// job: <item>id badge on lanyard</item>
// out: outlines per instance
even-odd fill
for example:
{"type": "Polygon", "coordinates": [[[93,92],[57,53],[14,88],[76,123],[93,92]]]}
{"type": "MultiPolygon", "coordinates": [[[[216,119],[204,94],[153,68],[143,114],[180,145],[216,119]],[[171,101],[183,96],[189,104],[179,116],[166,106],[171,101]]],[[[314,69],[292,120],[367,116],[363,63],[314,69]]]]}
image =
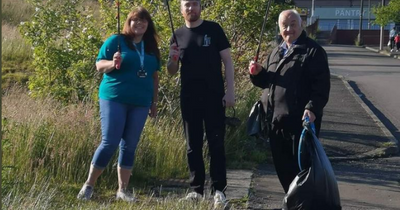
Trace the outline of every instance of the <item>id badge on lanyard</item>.
{"type": "Polygon", "coordinates": [[[138,55],[139,55],[140,61],[140,68],[138,72],[137,71],[137,76],[140,78],[145,78],[147,77],[147,73],[145,69],[144,68],[144,55],[145,57],[144,50],[144,43],[145,42],[141,41],[141,51],[140,53],[135,43],[135,49],[138,55]]]}

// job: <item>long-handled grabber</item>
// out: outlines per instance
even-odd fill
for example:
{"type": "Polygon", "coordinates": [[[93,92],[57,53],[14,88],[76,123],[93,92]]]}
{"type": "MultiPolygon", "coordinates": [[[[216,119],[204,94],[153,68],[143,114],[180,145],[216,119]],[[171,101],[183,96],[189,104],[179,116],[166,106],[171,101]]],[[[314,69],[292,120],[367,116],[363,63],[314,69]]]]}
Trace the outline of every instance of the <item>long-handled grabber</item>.
{"type": "MultiPolygon", "coordinates": [[[[261,42],[264,32],[266,23],[268,18],[268,14],[269,10],[272,0],[269,0],[267,5],[264,21],[262,27],[261,33],[260,34],[259,41],[256,53],[256,56],[254,58],[254,62],[257,62],[259,57],[259,54],[261,46],[261,42]]],[[[253,73],[255,69],[255,65],[252,65],[250,71],[252,73],[253,73]]]]}
{"type": "MultiPolygon", "coordinates": [[[[117,50],[120,54],[121,53],[120,38],[120,33],[121,35],[120,28],[120,4],[119,0],[117,0],[116,3],[117,9],[117,13],[116,17],[117,21],[117,28],[118,32],[117,37],[118,35],[117,40],[117,50]]],[[[116,62],[116,69],[120,69],[121,61],[121,60],[120,58],[117,64],[116,62]]]]}
{"type": "MultiPolygon", "coordinates": [[[[164,3],[167,7],[170,23],[171,31],[172,29],[173,38],[173,42],[177,43],[176,44],[176,47],[178,47],[178,42],[176,37],[174,28],[173,23],[172,17],[169,4],[169,0],[164,0],[164,3]]],[[[179,59],[175,56],[174,55],[173,60],[177,61],[175,60],[177,60],[179,59]]]]}

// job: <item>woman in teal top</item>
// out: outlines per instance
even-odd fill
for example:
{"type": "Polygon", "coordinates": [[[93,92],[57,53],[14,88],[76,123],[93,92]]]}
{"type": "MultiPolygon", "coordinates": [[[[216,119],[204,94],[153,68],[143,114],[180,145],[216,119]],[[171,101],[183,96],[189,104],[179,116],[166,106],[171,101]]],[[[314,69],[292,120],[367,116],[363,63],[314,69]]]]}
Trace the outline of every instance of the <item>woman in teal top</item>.
{"type": "Polygon", "coordinates": [[[150,15],[146,9],[142,7],[138,7],[129,13],[127,20],[125,22],[122,35],[113,35],[106,40],[99,52],[96,64],[97,70],[103,74],[103,79],[100,85],[99,92],[100,109],[102,136],[102,141],[94,154],[88,178],[78,195],[79,199],[89,200],[93,193],[93,188],[96,181],[105,168],[119,145],[118,174],[118,182],[119,188],[115,198],[130,202],[135,200],[133,195],[125,189],[128,185],[136,148],[147,117],[147,115],[154,118],[157,114],[158,86],[159,81],[158,76],[158,72],[160,69],[160,52],[158,48],[158,37],[152,20],[150,15]],[[118,52],[118,44],[120,44],[120,52],[118,52]]]}

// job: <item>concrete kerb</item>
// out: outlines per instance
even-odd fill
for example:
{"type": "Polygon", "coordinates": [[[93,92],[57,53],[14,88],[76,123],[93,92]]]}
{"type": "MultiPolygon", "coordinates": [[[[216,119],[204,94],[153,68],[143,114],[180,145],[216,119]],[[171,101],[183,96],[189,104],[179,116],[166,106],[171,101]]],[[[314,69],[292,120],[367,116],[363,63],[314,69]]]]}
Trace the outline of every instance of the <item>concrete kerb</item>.
{"type": "MultiPolygon", "coordinates": [[[[376,158],[388,157],[399,153],[399,142],[389,131],[372,111],[360,98],[355,92],[346,79],[342,75],[332,74],[332,76],[340,78],[345,86],[353,96],[356,100],[373,120],[382,131],[389,140],[389,146],[387,147],[377,148],[374,150],[358,155],[343,157],[329,157],[331,162],[335,162],[355,160],[369,159],[376,158]]],[[[252,180],[254,172],[253,170],[227,170],[228,183],[228,187],[226,192],[229,200],[233,200],[245,198],[249,196],[249,191],[252,186],[252,180]]],[[[268,160],[271,162],[273,160],[268,160]]]]}
{"type": "Polygon", "coordinates": [[[227,170],[227,184],[228,186],[226,191],[227,197],[230,200],[238,200],[249,197],[249,190],[251,186],[252,177],[254,172],[253,170],[227,170]]]}
{"type": "MultiPolygon", "coordinates": [[[[389,146],[387,147],[377,148],[374,150],[358,155],[349,156],[345,157],[329,157],[331,162],[335,162],[355,160],[369,159],[376,158],[388,157],[399,153],[399,142],[390,132],[383,124],[367,105],[363,102],[353,89],[348,82],[343,76],[335,74],[331,74],[332,76],[340,78],[345,86],[349,91],[350,93],[363,108],[376,124],[380,128],[384,134],[389,140],[389,146]]],[[[235,200],[245,198],[249,196],[249,191],[252,186],[252,180],[254,172],[253,170],[227,170],[228,183],[228,187],[226,192],[228,196],[227,198],[231,200],[235,200]]],[[[268,161],[272,162],[272,159],[268,161]]]]}
{"type": "Polygon", "coordinates": [[[379,53],[380,51],[381,50],[377,49],[371,47],[365,46],[365,48],[369,50],[374,52],[379,53]]]}
{"type": "MultiPolygon", "coordinates": [[[[371,47],[365,46],[365,49],[367,49],[371,51],[385,55],[391,57],[392,55],[392,54],[385,52],[387,51],[382,51],[378,49],[371,47]]],[[[398,54],[393,54],[393,58],[398,59],[400,59],[400,55],[398,54]]]]}
{"type": "Polygon", "coordinates": [[[382,131],[387,138],[389,139],[389,143],[387,147],[378,148],[374,150],[358,155],[351,156],[345,157],[332,157],[328,158],[333,162],[342,161],[354,160],[367,159],[383,157],[388,157],[399,153],[399,142],[384,125],[372,111],[356,93],[345,78],[341,75],[333,74],[330,75],[340,78],[346,87],[356,100],[364,109],[382,131]]]}

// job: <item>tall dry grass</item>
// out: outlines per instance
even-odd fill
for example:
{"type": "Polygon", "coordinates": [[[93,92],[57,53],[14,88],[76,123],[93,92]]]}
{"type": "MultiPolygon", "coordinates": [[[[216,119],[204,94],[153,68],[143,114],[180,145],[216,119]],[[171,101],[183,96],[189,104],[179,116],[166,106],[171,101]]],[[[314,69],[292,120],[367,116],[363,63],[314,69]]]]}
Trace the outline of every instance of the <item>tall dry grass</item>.
{"type": "MultiPolygon", "coordinates": [[[[66,196],[64,190],[59,186],[50,185],[48,180],[41,180],[37,179],[25,192],[21,192],[18,188],[14,188],[6,194],[2,195],[2,209],[13,209],[17,210],[34,209],[93,209],[103,210],[116,209],[129,209],[152,210],[190,210],[194,209],[199,210],[206,210],[213,209],[213,201],[210,196],[198,202],[183,202],[179,200],[184,196],[184,192],[168,192],[156,195],[154,191],[144,192],[140,191],[135,193],[135,197],[139,200],[133,203],[121,202],[116,202],[114,196],[115,191],[109,193],[108,195],[94,198],[94,200],[89,202],[78,201],[74,196],[66,196]]],[[[233,203],[225,209],[243,209],[243,203],[233,203]]]]}
{"type": "Polygon", "coordinates": [[[7,23],[13,26],[14,26],[18,25],[21,21],[25,21],[30,19],[30,18],[33,13],[34,9],[27,1],[28,0],[3,0],[1,1],[2,7],[2,24],[7,23]]]}
{"type": "Polygon", "coordinates": [[[49,97],[44,99],[38,100],[32,99],[23,89],[15,88],[7,91],[2,98],[2,111],[3,167],[8,167],[3,173],[3,177],[11,184],[23,184],[32,182],[32,173],[38,174],[44,177],[50,177],[54,180],[74,182],[76,180],[82,180],[85,175],[86,171],[78,169],[89,164],[91,156],[96,145],[100,141],[99,123],[96,119],[96,110],[92,105],[84,104],[80,104],[65,106],[56,102],[49,97]]]}
{"type": "MultiPolygon", "coordinates": [[[[80,203],[75,198],[81,184],[85,181],[93,153],[100,142],[100,127],[97,107],[92,105],[93,103],[66,105],[61,104],[49,97],[42,99],[32,99],[24,89],[18,88],[11,88],[4,93],[2,100],[2,148],[3,152],[2,183],[2,193],[3,209],[68,209],[72,208],[87,209],[113,209],[117,208],[168,209],[210,209],[211,201],[205,201],[196,205],[179,203],[177,194],[154,198],[150,195],[143,195],[143,202],[136,204],[115,203],[112,195],[117,186],[116,167],[116,157],[112,160],[106,170],[97,183],[97,189],[101,189],[97,193],[101,198],[101,202],[80,203]],[[102,200],[105,196],[109,200],[102,200]]],[[[182,125],[178,116],[164,115],[155,120],[148,120],[137,151],[131,184],[136,187],[140,187],[153,180],[161,180],[169,178],[186,178],[188,173],[186,163],[186,146],[182,131],[182,125]]]]}
{"type": "MultiPolygon", "coordinates": [[[[96,102],[65,105],[57,102],[50,97],[42,99],[32,99],[26,90],[19,88],[10,88],[3,93],[2,102],[2,149],[3,153],[2,182],[3,209],[125,209],[129,208],[152,209],[210,209],[210,202],[206,201],[196,206],[178,203],[178,198],[171,196],[160,198],[155,198],[150,195],[144,195],[143,202],[131,205],[113,202],[114,190],[117,184],[115,155],[96,185],[105,191],[99,193],[102,199],[95,202],[83,203],[77,202],[75,197],[81,185],[85,181],[92,156],[101,139],[98,109],[96,102]]],[[[140,186],[154,180],[161,180],[169,178],[186,178],[188,174],[186,158],[186,145],[182,129],[182,124],[178,106],[174,113],[165,112],[156,119],[149,119],[146,124],[136,155],[132,181],[133,186],[140,186]]],[[[246,73],[246,79],[238,78],[236,82],[237,94],[236,116],[243,120],[239,127],[227,128],[226,143],[227,163],[232,167],[252,167],[255,163],[265,159],[265,152],[256,143],[245,135],[245,121],[250,107],[258,98],[259,92],[253,90],[252,85],[248,82],[246,73]]],[[[2,0],[2,14],[3,18],[2,27],[2,60],[8,62],[8,66],[2,68],[9,73],[16,71],[13,67],[20,66],[18,60],[30,60],[31,48],[24,43],[16,27],[19,22],[29,19],[32,9],[27,5],[25,0],[2,0]]],[[[96,7],[96,1],[87,0],[84,5],[96,7]]],[[[206,144],[204,157],[208,157],[206,144]]]]}
{"type": "Polygon", "coordinates": [[[31,46],[24,41],[17,28],[21,21],[29,20],[30,17],[33,12],[33,8],[24,0],[3,0],[2,3],[2,54],[1,58],[2,60],[2,89],[6,88],[16,83],[24,86],[28,79],[32,53],[31,46]]]}
{"type": "MultiPolygon", "coordinates": [[[[44,177],[50,177],[57,182],[76,183],[81,183],[85,180],[92,156],[101,140],[100,122],[98,115],[98,108],[92,103],[82,103],[65,106],[49,97],[42,99],[33,99],[22,89],[14,88],[7,91],[2,97],[3,149],[3,166],[7,167],[2,177],[12,184],[32,182],[32,177],[27,171],[40,174],[44,177]]],[[[183,177],[187,174],[185,156],[185,142],[182,134],[180,121],[172,122],[162,117],[157,120],[148,120],[136,155],[134,174],[138,179],[147,180],[154,178],[161,179],[175,177],[183,177]]],[[[108,185],[116,185],[116,159],[114,158],[107,169],[100,184],[108,185]]]]}
{"type": "MultiPolygon", "coordinates": [[[[2,138],[3,162],[2,175],[4,192],[8,192],[12,187],[19,186],[25,188],[31,185],[37,177],[51,180],[53,184],[80,185],[85,181],[92,156],[101,140],[100,123],[97,106],[93,103],[84,103],[69,105],[64,105],[49,97],[42,99],[32,99],[24,89],[18,88],[12,88],[5,92],[2,99],[2,138]]],[[[134,186],[142,185],[153,180],[161,180],[171,178],[186,178],[188,174],[186,159],[186,148],[179,111],[172,113],[165,113],[156,119],[148,119],[136,154],[132,182],[134,186]]],[[[264,161],[266,154],[256,141],[249,139],[245,133],[245,120],[248,113],[248,109],[258,96],[257,91],[252,91],[249,85],[243,82],[241,91],[238,96],[249,100],[238,100],[236,116],[243,120],[239,127],[227,127],[226,146],[227,161],[230,166],[243,167],[253,167],[255,162],[264,161]]],[[[111,189],[117,186],[116,167],[116,158],[115,155],[97,185],[111,189]]],[[[205,145],[205,157],[207,157],[207,150],[205,145]]]]}
{"type": "Polygon", "coordinates": [[[8,23],[3,23],[2,26],[2,60],[9,60],[9,61],[13,60],[22,62],[23,61],[31,58],[32,54],[31,46],[27,43],[25,41],[22,37],[16,26],[11,25],[8,23]]]}

